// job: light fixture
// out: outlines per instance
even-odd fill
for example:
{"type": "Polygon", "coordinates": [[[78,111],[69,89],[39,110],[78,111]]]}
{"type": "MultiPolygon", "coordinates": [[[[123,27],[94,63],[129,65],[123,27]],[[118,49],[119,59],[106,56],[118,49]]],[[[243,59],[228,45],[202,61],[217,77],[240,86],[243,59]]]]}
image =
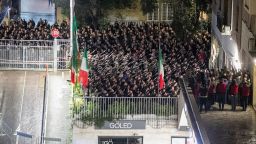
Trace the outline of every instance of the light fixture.
{"type": "Polygon", "coordinates": [[[242,63],[238,60],[235,60],[235,61],[234,65],[237,70],[240,70],[241,68],[242,63]]]}

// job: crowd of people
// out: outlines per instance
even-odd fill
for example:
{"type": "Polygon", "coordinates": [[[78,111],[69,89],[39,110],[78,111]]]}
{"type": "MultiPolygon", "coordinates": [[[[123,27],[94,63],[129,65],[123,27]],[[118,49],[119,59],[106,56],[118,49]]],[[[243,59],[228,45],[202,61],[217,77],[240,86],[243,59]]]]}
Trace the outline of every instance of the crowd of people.
{"type": "MultiPolygon", "coordinates": [[[[218,71],[208,69],[208,64],[210,49],[210,34],[206,31],[202,31],[195,34],[188,33],[183,40],[179,39],[176,35],[170,24],[164,23],[146,23],[139,25],[132,23],[126,24],[117,22],[113,24],[109,24],[106,28],[100,28],[92,26],[83,26],[78,28],[78,40],[79,48],[82,53],[86,47],[91,56],[90,61],[90,94],[101,97],[153,97],[157,96],[170,97],[177,96],[179,92],[178,78],[189,73],[190,77],[190,83],[193,93],[201,111],[205,108],[205,111],[209,110],[215,102],[219,102],[219,110],[224,110],[224,103],[228,103],[232,105],[232,110],[235,111],[237,105],[241,105],[245,111],[247,106],[249,97],[252,91],[249,73],[245,71],[229,71],[225,69],[218,71]],[[162,91],[158,89],[158,51],[161,47],[163,54],[163,58],[165,87],[162,91]]],[[[52,40],[50,33],[52,28],[57,28],[60,32],[60,39],[69,39],[69,23],[64,21],[60,24],[49,25],[46,20],[40,20],[37,24],[32,20],[27,21],[19,19],[15,21],[12,20],[9,25],[2,24],[0,27],[0,39],[35,40],[52,40]]]]}
{"type": "Polygon", "coordinates": [[[101,30],[90,27],[83,27],[79,32],[79,41],[81,45],[80,48],[88,48],[92,57],[92,67],[90,81],[90,88],[95,95],[105,97],[105,96],[116,97],[124,96],[127,97],[144,97],[161,96],[166,97],[177,96],[179,91],[178,80],[180,76],[185,75],[187,70],[195,67],[199,69],[207,67],[210,45],[210,35],[206,32],[201,32],[194,35],[191,34],[187,36],[186,41],[181,40],[176,37],[175,33],[169,24],[160,24],[160,29],[158,24],[152,24],[146,23],[142,25],[138,25],[131,23],[128,25],[121,23],[115,23],[114,25],[110,25],[105,29],[101,30]],[[158,85],[158,49],[161,48],[163,52],[163,56],[165,77],[165,88],[159,92],[158,85]]]}
{"type": "Polygon", "coordinates": [[[50,25],[47,21],[47,20],[40,19],[37,23],[33,20],[32,19],[28,21],[27,21],[23,19],[19,19],[15,20],[11,20],[9,24],[8,25],[4,23],[0,25],[0,39],[6,39],[25,40],[52,40],[53,38],[51,35],[51,29],[56,28],[60,31],[60,35],[59,38],[62,39],[68,39],[69,37],[69,26],[67,22],[65,21],[63,21],[60,25],[58,24],[50,25]]]}
{"type": "Polygon", "coordinates": [[[206,112],[211,109],[212,105],[217,102],[219,106],[219,110],[224,111],[224,104],[230,104],[232,112],[237,110],[236,106],[241,106],[243,111],[247,111],[247,105],[251,102],[252,88],[251,79],[248,71],[244,70],[237,71],[235,70],[228,70],[224,68],[218,71],[214,70],[196,71],[191,75],[190,80],[190,85],[192,88],[193,93],[201,112],[204,109],[206,112]]]}
{"type": "MultiPolygon", "coordinates": [[[[81,26],[78,30],[78,41],[81,53],[86,47],[92,57],[90,61],[91,68],[90,75],[90,94],[95,96],[114,97],[124,96],[127,97],[141,97],[162,96],[166,97],[171,96],[177,96],[179,91],[178,78],[186,73],[190,69],[194,68],[199,69],[203,69],[207,68],[210,50],[210,34],[206,31],[199,32],[195,34],[189,33],[186,35],[185,40],[179,39],[176,35],[170,24],[164,23],[160,24],[146,23],[139,25],[132,23],[127,24],[121,23],[116,23],[114,24],[110,24],[105,28],[100,28],[92,26],[81,26]],[[161,48],[163,53],[163,63],[165,75],[165,88],[159,92],[158,85],[158,49],[161,48]]],[[[27,21],[20,19],[17,20],[12,20],[9,25],[1,24],[0,35],[0,39],[33,40],[49,40],[53,39],[50,34],[52,28],[56,28],[59,29],[60,33],[59,39],[69,39],[69,23],[64,21],[60,24],[49,25],[46,20],[40,20],[36,23],[32,20],[27,21]]]]}

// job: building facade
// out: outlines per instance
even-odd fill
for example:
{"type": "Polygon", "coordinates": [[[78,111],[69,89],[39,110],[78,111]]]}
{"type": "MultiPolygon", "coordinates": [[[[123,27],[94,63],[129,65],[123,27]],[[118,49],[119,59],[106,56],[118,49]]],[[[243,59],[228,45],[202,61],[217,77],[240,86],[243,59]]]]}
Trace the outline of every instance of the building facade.
{"type": "MultiPolygon", "coordinates": [[[[256,80],[255,76],[256,72],[255,64],[256,48],[255,44],[256,28],[256,0],[213,0],[212,3],[212,32],[211,55],[210,62],[209,64],[211,68],[223,69],[225,65],[228,69],[234,69],[238,70],[243,69],[250,71],[251,75],[252,83],[255,88],[256,84],[256,80]]],[[[256,89],[253,87],[253,105],[256,105],[256,89]]]]}
{"type": "Polygon", "coordinates": [[[241,14],[238,12],[241,11],[240,0],[224,0],[226,1],[218,0],[214,0],[212,6],[212,51],[210,61],[210,67],[213,68],[223,69],[225,65],[228,69],[241,69],[241,63],[239,57],[239,33],[240,33],[238,28],[240,24],[238,23],[241,19],[241,14]],[[236,13],[233,12],[235,12],[234,7],[236,7],[236,13]]]}
{"type": "Polygon", "coordinates": [[[243,11],[242,12],[241,37],[241,48],[242,58],[244,65],[245,68],[249,69],[252,77],[253,91],[253,104],[255,107],[256,103],[256,59],[255,61],[256,55],[256,1],[254,0],[244,0],[242,6],[243,11]]]}

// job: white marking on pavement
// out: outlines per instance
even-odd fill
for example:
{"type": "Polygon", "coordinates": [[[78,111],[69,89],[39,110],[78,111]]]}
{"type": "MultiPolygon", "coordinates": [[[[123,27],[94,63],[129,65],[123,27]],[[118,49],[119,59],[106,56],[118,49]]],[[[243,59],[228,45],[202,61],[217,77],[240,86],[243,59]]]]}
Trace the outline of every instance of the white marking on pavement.
{"type": "Polygon", "coordinates": [[[45,99],[46,97],[45,111],[45,123],[44,127],[45,125],[44,129],[45,131],[44,132],[44,136],[48,136],[46,135],[47,133],[47,123],[48,109],[48,98],[49,94],[48,96],[48,91],[49,85],[48,87],[49,83],[49,76],[48,72],[46,76],[47,78],[47,82],[46,80],[47,85],[44,86],[46,86],[45,90],[46,88],[46,95],[45,99]]]}

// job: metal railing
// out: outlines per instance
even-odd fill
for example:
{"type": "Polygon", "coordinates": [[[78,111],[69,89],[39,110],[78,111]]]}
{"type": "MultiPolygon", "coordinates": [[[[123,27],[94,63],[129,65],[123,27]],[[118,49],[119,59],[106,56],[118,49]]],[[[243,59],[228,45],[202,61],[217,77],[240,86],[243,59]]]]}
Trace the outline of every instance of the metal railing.
{"type": "Polygon", "coordinates": [[[127,26],[131,24],[136,25],[151,24],[155,24],[162,23],[171,24],[172,22],[172,20],[160,20],[162,21],[156,20],[145,20],[147,21],[141,20],[118,20],[111,22],[111,24],[118,23],[120,24],[125,23],[123,24],[127,26]]]}
{"type": "Polygon", "coordinates": [[[32,137],[30,138],[25,137],[21,137],[19,140],[19,144],[42,144],[41,141],[43,138],[44,142],[43,144],[71,144],[72,142],[68,139],[59,138],[51,137],[37,137],[32,135],[32,137]]]}
{"type": "Polygon", "coordinates": [[[198,105],[197,105],[194,97],[189,95],[187,88],[187,85],[184,79],[182,78],[181,78],[179,83],[181,87],[181,91],[182,91],[184,99],[187,109],[188,113],[187,113],[189,117],[193,132],[195,135],[196,140],[198,144],[210,144],[210,142],[206,131],[202,121],[200,115],[198,108],[198,105]]]}
{"type": "Polygon", "coordinates": [[[89,125],[93,124],[98,121],[106,120],[110,121],[111,120],[115,120],[119,119],[126,120],[153,120],[151,121],[160,120],[177,120],[177,107],[178,97],[86,97],[82,98],[74,98],[73,115],[73,123],[82,128],[84,124],[89,124],[89,125]]]}
{"type": "Polygon", "coordinates": [[[26,69],[41,70],[45,70],[47,65],[50,70],[54,68],[54,62],[56,61],[57,65],[57,69],[68,69],[69,55],[69,41],[67,40],[57,40],[57,44],[56,47],[57,51],[57,55],[58,56],[54,57],[54,41],[52,40],[6,40],[2,39],[4,40],[0,40],[0,69],[19,69],[23,70],[26,69]]]}

